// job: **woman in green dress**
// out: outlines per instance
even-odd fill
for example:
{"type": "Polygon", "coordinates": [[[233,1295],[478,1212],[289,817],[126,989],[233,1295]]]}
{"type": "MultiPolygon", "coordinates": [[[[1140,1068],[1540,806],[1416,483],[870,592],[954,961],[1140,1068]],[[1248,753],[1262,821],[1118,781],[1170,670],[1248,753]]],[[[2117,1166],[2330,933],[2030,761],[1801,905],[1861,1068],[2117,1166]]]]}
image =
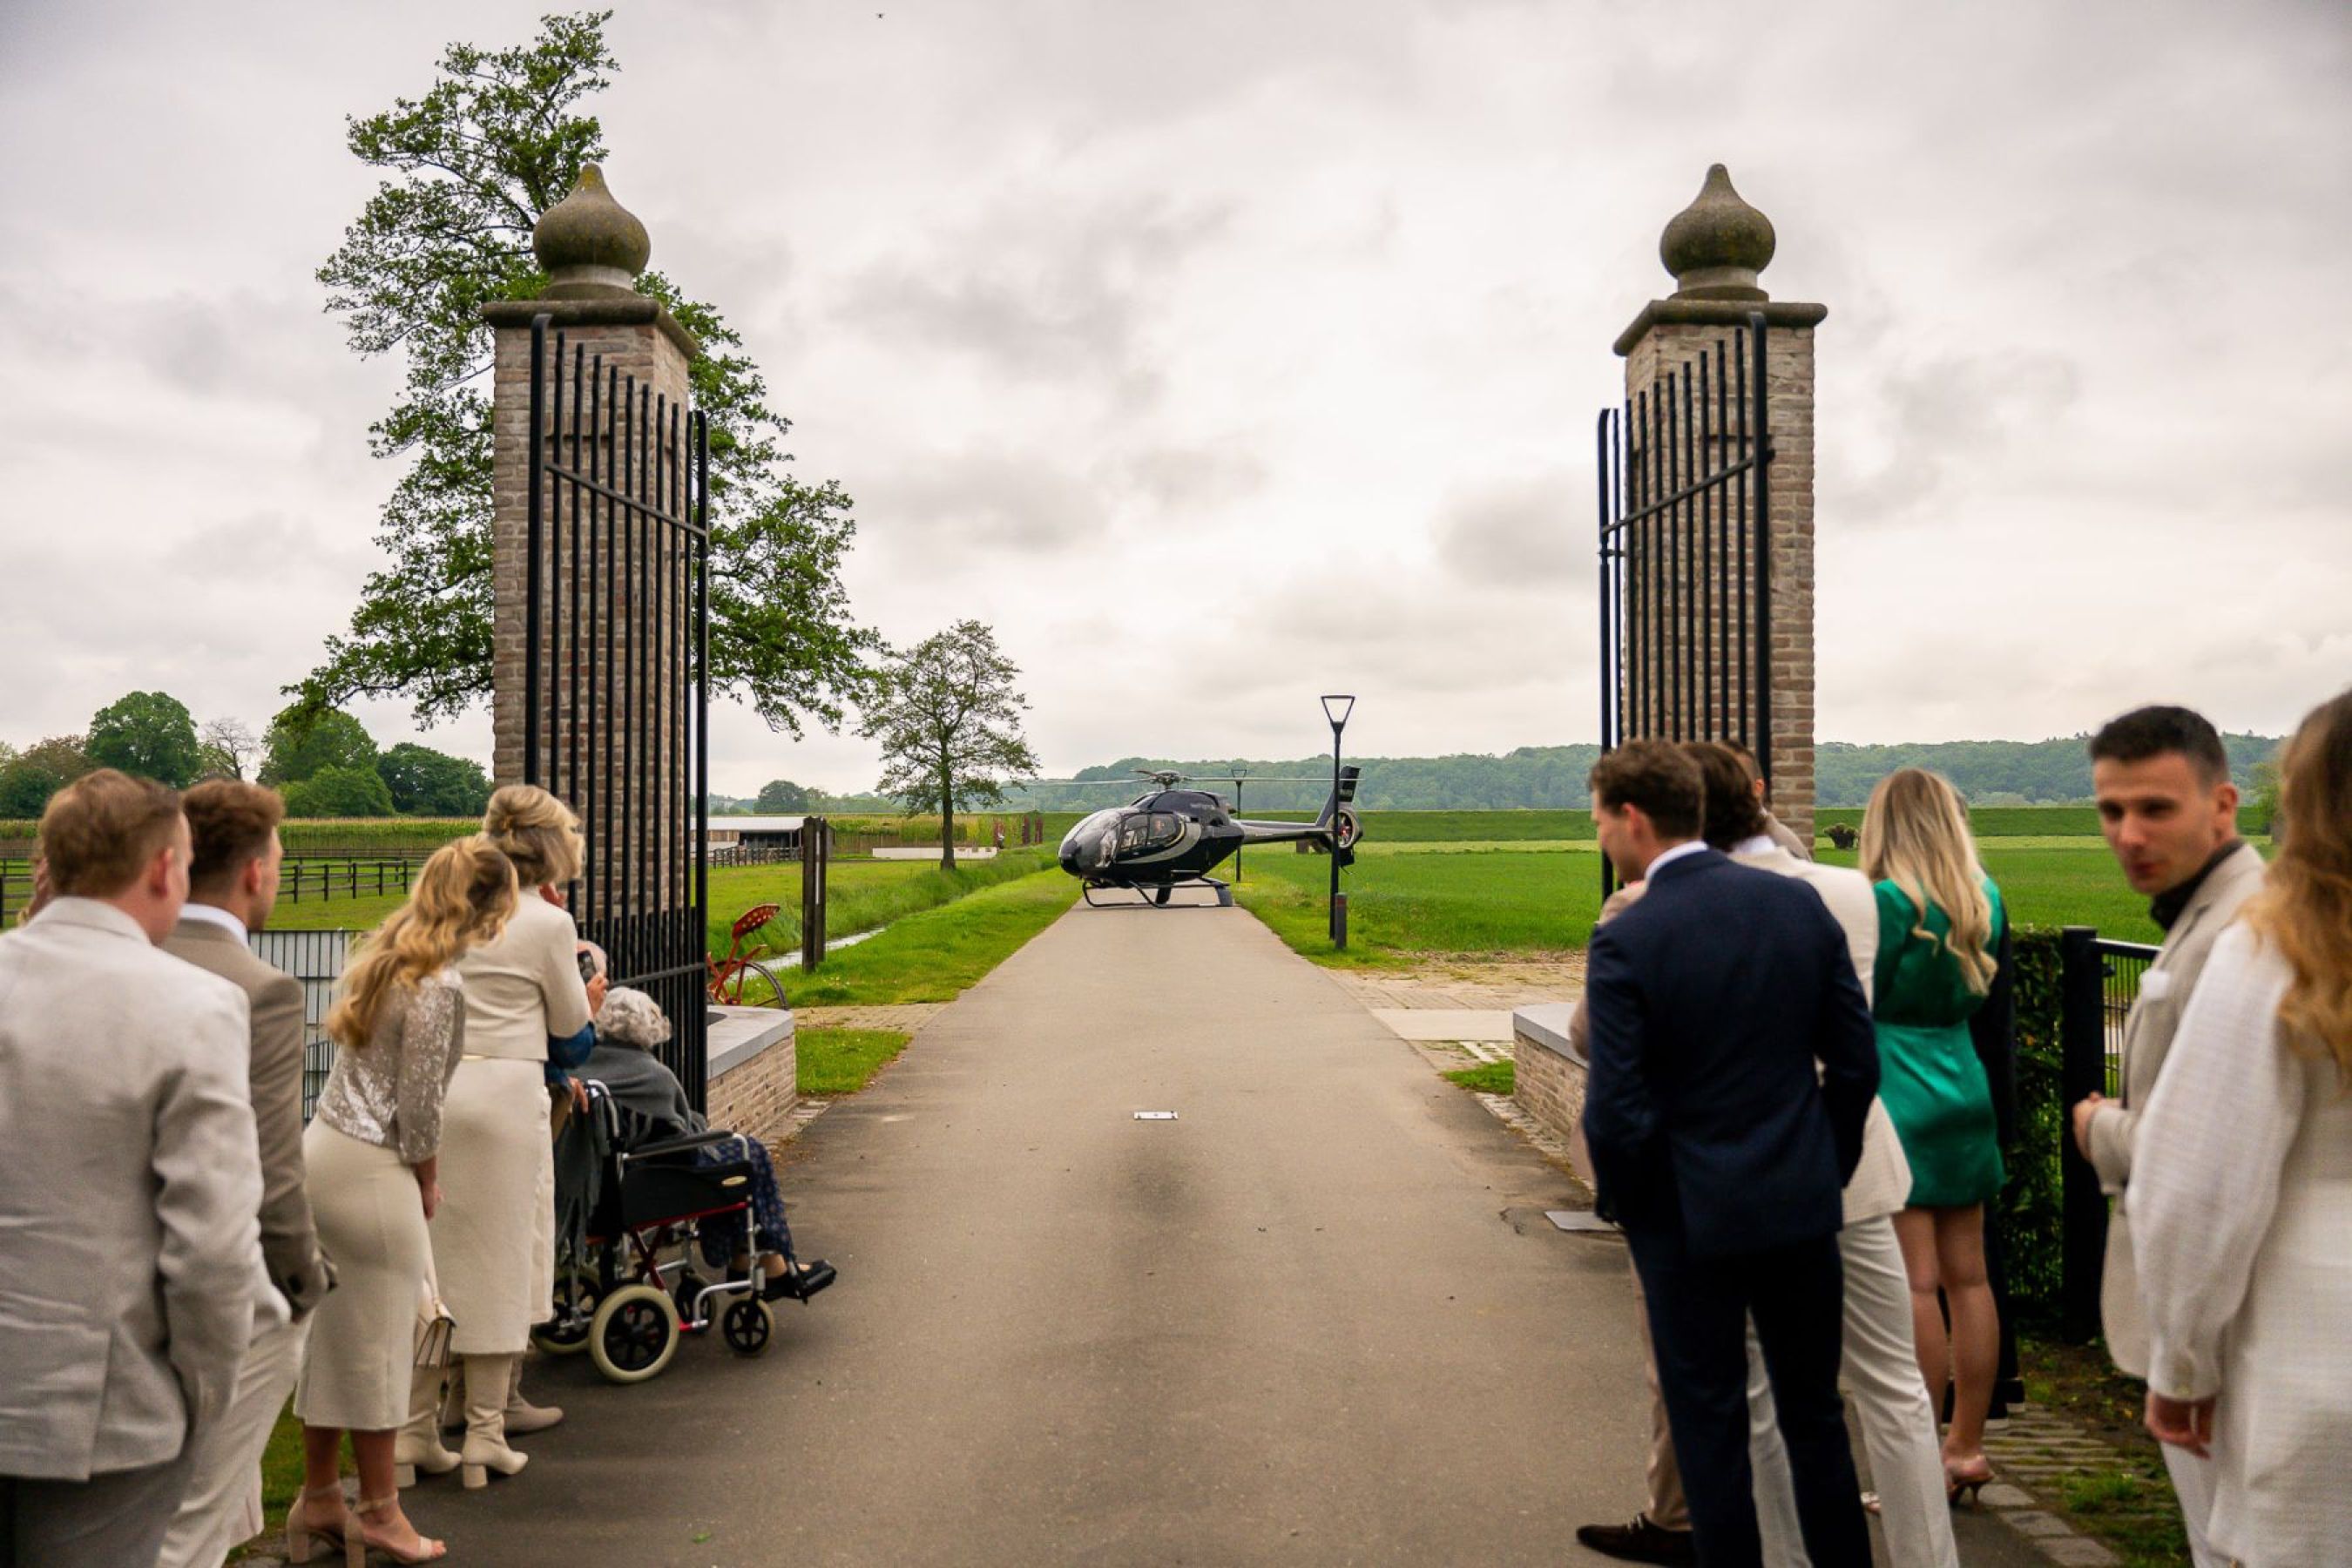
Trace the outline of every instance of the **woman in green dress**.
{"type": "Polygon", "coordinates": [[[1998,889],[1979,867],[1963,804],[1948,782],[1924,770],[1904,768],[1874,788],[1862,828],[1861,866],[1875,885],[1879,927],[1873,994],[1882,1073],[1880,1092],[1912,1169],[1914,1184],[1906,1207],[1894,1217],[1912,1293],[1916,1349],[1931,1401],[1940,1410],[1948,1381],[1958,1384],[1944,1449],[1948,1486],[1954,1495],[1980,1489],[1993,1473],[1982,1451],[1982,1434],[1999,1360],[1999,1324],[1984,1262],[1983,1212],[2004,1183],[1991,1089],[1968,1026],[1993,986],[2005,915],[1998,889]]]}

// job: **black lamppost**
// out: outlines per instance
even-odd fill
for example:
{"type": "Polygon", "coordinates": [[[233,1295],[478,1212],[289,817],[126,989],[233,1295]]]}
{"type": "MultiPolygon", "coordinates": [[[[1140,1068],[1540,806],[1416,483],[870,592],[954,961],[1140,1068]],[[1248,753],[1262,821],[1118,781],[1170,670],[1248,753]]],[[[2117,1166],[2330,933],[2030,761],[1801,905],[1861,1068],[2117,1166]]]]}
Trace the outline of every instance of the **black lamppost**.
{"type": "Polygon", "coordinates": [[[1345,909],[1339,889],[1341,735],[1355,701],[1354,695],[1324,695],[1320,700],[1333,733],[1332,817],[1329,845],[1331,855],[1330,876],[1330,935],[1336,948],[1344,949],[1347,944],[1345,909]]]}

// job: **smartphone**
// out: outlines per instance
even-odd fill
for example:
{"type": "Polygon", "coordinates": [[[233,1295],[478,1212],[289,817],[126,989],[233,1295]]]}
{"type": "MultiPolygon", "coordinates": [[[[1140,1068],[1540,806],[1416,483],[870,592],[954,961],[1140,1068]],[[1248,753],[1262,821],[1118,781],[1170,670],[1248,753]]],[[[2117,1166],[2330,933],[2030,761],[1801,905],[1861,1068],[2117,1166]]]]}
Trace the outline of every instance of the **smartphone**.
{"type": "Polygon", "coordinates": [[[597,971],[593,952],[583,949],[575,952],[575,959],[583,984],[592,983],[596,976],[597,971]]]}

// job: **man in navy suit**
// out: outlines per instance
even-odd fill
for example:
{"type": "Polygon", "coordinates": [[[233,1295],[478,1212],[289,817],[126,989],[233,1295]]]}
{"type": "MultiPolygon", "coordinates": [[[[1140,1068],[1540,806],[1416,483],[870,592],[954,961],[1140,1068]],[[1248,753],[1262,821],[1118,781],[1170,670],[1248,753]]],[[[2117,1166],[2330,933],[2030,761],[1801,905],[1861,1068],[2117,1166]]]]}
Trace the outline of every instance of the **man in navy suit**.
{"type": "Polygon", "coordinates": [[[1761,1564],[1748,1458],[1744,1329],[1753,1315],[1790,1458],[1805,1549],[1817,1568],[1868,1565],[1871,1555],[1836,1379],[1841,1355],[1843,1186],[1855,1167],[1879,1075],[1874,1033],[1841,928],[1808,886],[1738,864],[1699,842],[1704,792],[1697,765],[1669,742],[1634,741],[1605,755],[1591,775],[1600,845],[1626,878],[1647,880],[1645,895],[1594,934],[1589,954],[1590,1067],[1583,1121],[1601,1214],[1622,1226],[1643,1287],[1663,1392],[1702,1563],[1761,1564]]]}

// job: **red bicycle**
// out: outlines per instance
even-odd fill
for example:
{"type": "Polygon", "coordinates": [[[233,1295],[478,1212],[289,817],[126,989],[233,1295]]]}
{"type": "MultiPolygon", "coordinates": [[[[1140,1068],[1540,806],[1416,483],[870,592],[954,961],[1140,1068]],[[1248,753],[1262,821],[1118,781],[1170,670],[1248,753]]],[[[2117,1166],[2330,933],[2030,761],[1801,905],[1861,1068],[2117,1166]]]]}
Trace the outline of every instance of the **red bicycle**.
{"type": "Polygon", "coordinates": [[[746,942],[777,917],[782,906],[771,903],[756,906],[740,915],[732,923],[730,952],[722,958],[705,957],[709,977],[707,991],[709,1000],[719,1005],[781,1007],[786,1005],[784,989],[773,971],[757,960],[769,951],[763,943],[746,946],[746,942]]]}

